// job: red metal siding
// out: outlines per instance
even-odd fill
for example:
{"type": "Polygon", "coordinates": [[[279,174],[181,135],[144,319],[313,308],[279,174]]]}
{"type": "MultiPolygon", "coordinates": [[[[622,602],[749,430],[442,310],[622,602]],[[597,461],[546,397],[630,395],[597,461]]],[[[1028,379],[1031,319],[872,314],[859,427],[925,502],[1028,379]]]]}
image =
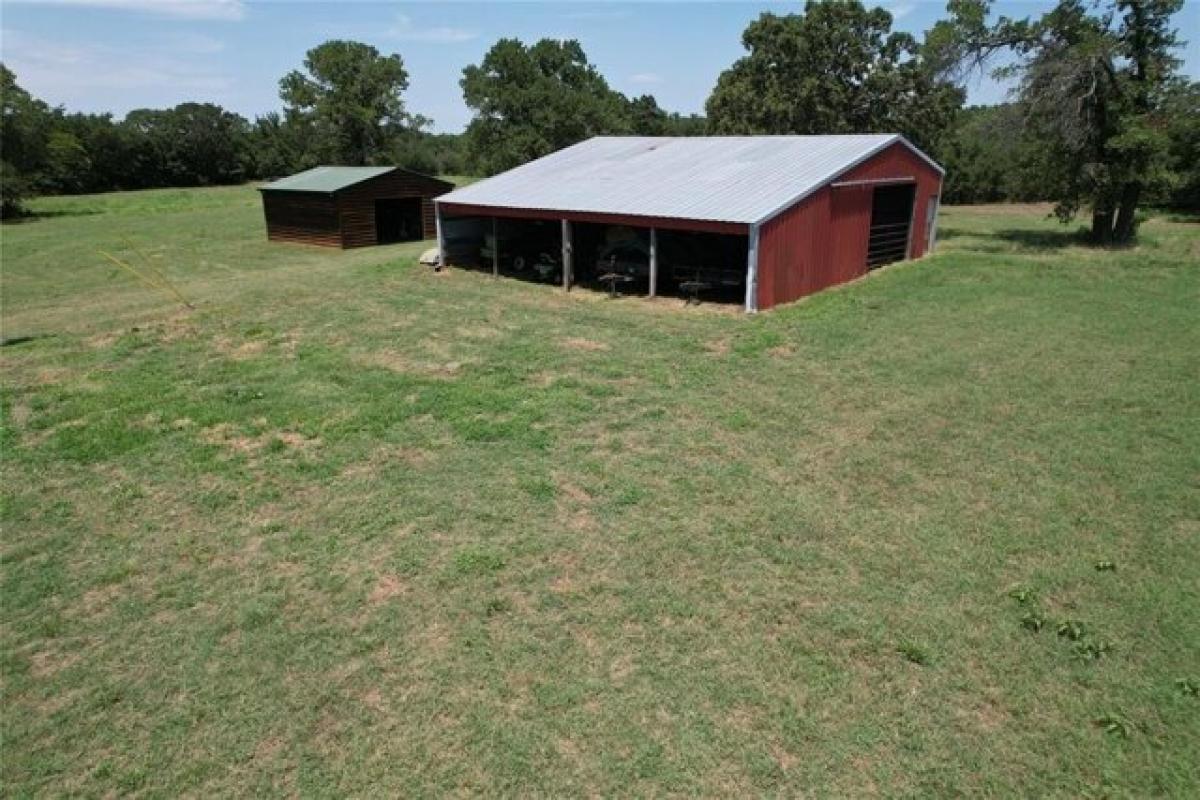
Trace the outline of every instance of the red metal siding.
{"type": "MultiPolygon", "coordinates": [[[[855,279],[866,273],[866,253],[871,213],[873,185],[835,187],[831,185],[824,187],[762,225],[759,236],[757,303],[760,310],[791,301],[833,285],[855,279]]],[[[870,181],[912,177],[916,184],[909,255],[912,259],[924,255],[927,249],[926,210],[931,198],[940,194],[941,174],[901,142],[897,143],[836,178],[835,182],[870,181]]]]}

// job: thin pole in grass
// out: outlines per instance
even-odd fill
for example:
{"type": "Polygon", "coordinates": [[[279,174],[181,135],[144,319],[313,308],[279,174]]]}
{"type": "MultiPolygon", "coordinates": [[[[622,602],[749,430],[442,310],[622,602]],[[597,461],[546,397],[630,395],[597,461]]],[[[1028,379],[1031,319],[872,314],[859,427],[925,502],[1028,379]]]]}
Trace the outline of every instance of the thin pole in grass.
{"type": "Polygon", "coordinates": [[[157,266],[149,256],[142,250],[127,236],[123,236],[122,239],[129,248],[140,258],[144,265],[145,270],[155,277],[162,286],[174,292],[187,305],[187,301],[168,278],[161,268],[157,266]]]}
{"type": "Polygon", "coordinates": [[[148,263],[146,269],[154,278],[150,277],[124,261],[105,251],[98,251],[101,255],[123,270],[130,274],[150,289],[169,293],[188,309],[194,309],[194,306],[170,280],[152,265],[148,263]]]}

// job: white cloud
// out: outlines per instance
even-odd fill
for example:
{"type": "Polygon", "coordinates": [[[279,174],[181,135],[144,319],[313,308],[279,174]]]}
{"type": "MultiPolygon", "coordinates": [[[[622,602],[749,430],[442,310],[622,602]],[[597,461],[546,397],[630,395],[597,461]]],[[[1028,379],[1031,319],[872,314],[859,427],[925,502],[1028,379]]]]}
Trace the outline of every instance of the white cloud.
{"type": "Polygon", "coordinates": [[[88,43],[67,43],[53,41],[12,29],[0,31],[6,64],[15,72],[19,83],[33,94],[54,103],[65,102],[72,108],[82,104],[78,99],[94,91],[160,90],[164,94],[223,92],[235,86],[231,78],[214,70],[209,60],[189,58],[188,54],[210,53],[222,46],[220,42],[204,37],[190,41],[191,51],[186,50],[187,42],[168,38],[160,46],[143,48],[120,48],[88,43]]]}
{"type": "Polygon", "coordinates": [[[901,3],[899,4],[887,7],[887,9],[896,22],[911,13],[915,9],[915,5],[911,3],[901,3]]]}
{"type": "Polygon", "coordinates": [[[243,0],[9,0],[9,2],[21,2],[31,4],[73,6],[136,12],[189,20],[241,20],[245,15],[245,4],[243,0]]]}
{"type": "Polygon", "coordinates": [[[651,72],[642,72],[631,75],[628,79],[630,83],[642,85],[663,83],[663,79],[661,75],[651,72]]]}
{"type": "Polygon", "coordinates": [[[395,23],[388,33],[392,38],[409,41],[449,44],[466,42],[478,38],[479,33],[468,29],[446,26],[437,26],[422,28],[417,27],[407,15],[400,14],[395,17],[395,23]]]}

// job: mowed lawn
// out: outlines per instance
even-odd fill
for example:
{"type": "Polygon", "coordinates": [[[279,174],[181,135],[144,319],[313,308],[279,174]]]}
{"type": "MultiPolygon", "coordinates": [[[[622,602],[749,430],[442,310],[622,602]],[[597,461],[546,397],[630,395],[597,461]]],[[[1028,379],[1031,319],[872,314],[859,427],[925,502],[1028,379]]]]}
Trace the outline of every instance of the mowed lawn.
{"type": "Polygon", "coordinates": [[[575,292],[458,270],[436,274],[414,263],[420,244],[341,252],[265,242],[256,191],[244,187],[41,200],[41,219],[3,227],[3,781],[11,796],[108,795],[856,795],[1197,796],[1200,774],[1200,225],[1152,219],[1134,250],[1092,252],[1037,207],[945,209],[936,255],[760,316],[575,292]],[[137,250],[160,265],[196,305],[192,311],[137,285],[99,252],[140,263],[137,250]]]}

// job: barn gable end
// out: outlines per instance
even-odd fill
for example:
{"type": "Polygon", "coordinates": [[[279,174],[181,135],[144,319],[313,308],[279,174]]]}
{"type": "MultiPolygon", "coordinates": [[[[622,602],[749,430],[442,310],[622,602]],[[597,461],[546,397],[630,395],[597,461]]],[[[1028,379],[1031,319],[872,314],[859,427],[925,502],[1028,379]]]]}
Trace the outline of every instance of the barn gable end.
{"type": "Polygon", "coordinates": [[[868,273],[867,254],[871,231],[872,202],[875,191],[883,186],[908,185],[915,187],[907,258],[923,256],[929,248],[927,222],[941,192],[942,173],[904,141],[897,141],[760,225],[757,273],[757,307],[763,309],[789,302],[837,284],[849,281],[868,273]]]}

